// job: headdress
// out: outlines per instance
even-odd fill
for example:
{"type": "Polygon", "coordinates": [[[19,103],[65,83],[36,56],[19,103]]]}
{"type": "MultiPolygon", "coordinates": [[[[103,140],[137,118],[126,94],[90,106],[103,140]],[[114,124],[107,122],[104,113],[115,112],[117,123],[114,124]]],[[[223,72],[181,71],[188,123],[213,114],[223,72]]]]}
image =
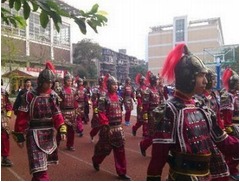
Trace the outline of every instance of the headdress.
{"type": "Polygon", "coordinates": [[[228,91],[234,89],[235,89],[235,88],[237,85],[239,81],[239,77],[236,72],[235,72],[230,68],[226,68],[224,72],[223,73],[222,79],[223,85],[228,91]]]}
{"type": "Polygon", "coordinates": [[[38,78],[38,86],[41,87],[44,82],[55,82],[55,76],[56,72],[53,64],[49,61],[47,61],[46,64],[45,69],[40,72],[38,78]]]}

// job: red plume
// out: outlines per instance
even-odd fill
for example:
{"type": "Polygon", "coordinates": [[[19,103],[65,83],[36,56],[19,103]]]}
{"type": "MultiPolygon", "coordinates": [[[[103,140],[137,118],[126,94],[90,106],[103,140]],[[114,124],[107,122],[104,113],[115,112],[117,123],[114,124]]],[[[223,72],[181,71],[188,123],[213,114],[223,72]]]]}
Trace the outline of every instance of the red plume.
{"type": "Polygon", "coordinates": [[[54,66],[51,61],[47,61],[46,64],[46,69],[48,69],[52,70],[53,73],[56,73],[56,71],[54,67],[54,66]]]}
{"type": "Polygon", "coordinates": [[[148,87],[150,84],[150,78],[152,74],[151,70],[150,72],[149,70],[146,74],[146,78],[145,83],[148,87]]]}
{"type": "Polygon", "coordinates": [[[165,61],[163,66],[162,71],[160,74],[163,78],[164,76],[168,82],[171,83],[174,81],[175,77],[175,75],[174,70],[177,64],[180,60],[183,54],[184,50],[184,46],[187,46],[184,44],[178,44],[168,55],[165,61]]]}
{"type": "Polygon", "coordinates": [[[110,75],[111,74],[107,73],[104,78],[103,82],[104,86],[104,88],[107,88],[107,81],[110,76],[110,75]]]}
{"type": "Polygon", "coordinates": [[[64,70],[64,78],[68,73],[68,71],[66,70],[64,70]]]}
{"type": "Polygon", "coordinates": [[[138,73],[135,78],[135,81],[137,85],[140,85],[140,79],[142,75],[139,73],[138,73]]]}
{"type": "Polygon", "coordinates": [[[226,68],[224,72],[223,73],[222,78],[223,86],[228,90],[229,90],[229,86],[228,82],[230,78],[233,74],[232,70],[230,69],[232,68],[226,68]]]}

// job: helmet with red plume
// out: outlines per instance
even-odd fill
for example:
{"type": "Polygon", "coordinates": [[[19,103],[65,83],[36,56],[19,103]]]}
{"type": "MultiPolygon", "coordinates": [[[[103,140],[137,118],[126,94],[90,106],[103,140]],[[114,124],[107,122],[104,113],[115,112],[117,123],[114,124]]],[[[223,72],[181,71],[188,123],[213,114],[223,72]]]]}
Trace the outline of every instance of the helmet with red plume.
{"type": "Polygon", "coordinates": [[[146,85],[151,85],[152,86],[157,84],[157,77],[150,71],[148,71],[146,75],[146,85]]]}
{"type": "Polygon", "coordinates": [[[56,76],[56,74],[55,76],[56,72],[53,64],[49,61],[47,61],[46,64],[45,69],[42,70],[39,74],[37,82],[38,83],[38,87],[42,87],[43,83],[46,82],[53,82],[51,83],[55,82],[56,76]]]}
{"type": "Polygon", "coordinates": [[[64,72],[64,82],[66,82],[68,80],[73,78],[71,74],[66,70],[64,72]]]}
{"type": "Polygon", "coordinates": [[[175,81],[175,88],[185,93],[189,93],[193,92],[195,86],[196,80],[196,76],[200,73],[207,73],[207,69],[203,63],[202,60],[197,57],[190,52],[185,44],[178,44],[168,55],[164,63],[163,68],[161,74],[162,77],[166,78],[166,79],[169,83],[173,83],[175,81]]]}
{"type": "Polygon", "coordinates": [[[109,92],[111,89],[111,85],[116,84],[118,84],[118,82],[116,78],[109,74],[106,74],[104,78],[104,83],[106,86],[109,92]]]}
{"type": "Polygon", "coordinates": [[[211,69],[208,69],[208,71],[206,75],[207,80],[208,82],[206,86],[206,89],[212,89],[213,87],[213,83],[215,79],[216,81],[216,76],[217,76],[215,72],[211,69]]]}
{"type": "Polygon", "coordinates": [[[78,76],[75,78],[75,81],[78,85],[81,81],[83,84],[83,79],[78,76]]]}
{"type": "Polygon", "coordinates": [[[141,85],[144,84],[146,78],[142,75],[143,74],[138,73],[135,78],[135,81],[137,85],[141,85]]]}
{"type": "Polygon", "coordinates": [[[227,68],[223,73],[222,79],[223,85],[228,91],[231,90],[238,89],[239,83],[239,77],[236,72],[234,72],[231,68],[227,68]]]}

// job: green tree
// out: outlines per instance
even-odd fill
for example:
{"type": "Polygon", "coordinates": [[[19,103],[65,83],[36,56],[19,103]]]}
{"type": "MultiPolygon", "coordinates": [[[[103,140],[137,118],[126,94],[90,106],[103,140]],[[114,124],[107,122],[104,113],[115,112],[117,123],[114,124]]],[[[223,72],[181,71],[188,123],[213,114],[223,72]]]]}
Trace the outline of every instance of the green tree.
{"type": "Polygon", "coordinates": [[[85,77],[94,79],[97,78],[97,68],[95,62],[96,61],[101,60],[102,56],[101,54],[102,50],[101,46],[97,43],[92,42],[90,39],[83,39],[82,41],[78,42],[75,46],[73,53],[73,63],[76,64],[81,65],[86,70],[79,69],[77,72],[79,76],[83,73],[80,72],[85,72],[85,77]]]}
{"type": "Polygon", "coordinates": [[[55,27],[58,32],[60,31],[60,24],[62,24],[62,17],[66,17],[74,20],[74,21],[78,26],[80,30],[85,35],[87,31],[87,23],[97,34],[97,27],[100,27],[106,25],[107,19],[105,16],[107,14],[103,11],[98,11],[99,5],[97,4],[93,5],[90,11],[86,12],[80,9],[76,15],[65,10],[64,11],[64,6],[60,7],[59,0],[54,0],[56,1],[50,0],[1,0],[2,3],[8,2],[10,9],[14,8],[17,12],[22,8],[23,12],[23,16],[18,16],[11,13],[10,11],[3,7],[1,7],[1,17],[2,21],[9,25],[10,23],[16,27],[22,27],[26,26],[26,20],[29,18],[31,10],[32,12],[40,11],[40,21],[42,28],[46,28],[48,24],[50,19],[52,19],[54,23],[55,27]]]}
{"type": "Polygon", "coordinates": [[[148,70],[148,65],[147,63],[145,64],[135,66],[131,66],[129,69],[129,74],[130,72],[129,77],[131,78],[132,82],[135,82],[135,78],[138,73],[140,73],[145,76],[148,70]]]}

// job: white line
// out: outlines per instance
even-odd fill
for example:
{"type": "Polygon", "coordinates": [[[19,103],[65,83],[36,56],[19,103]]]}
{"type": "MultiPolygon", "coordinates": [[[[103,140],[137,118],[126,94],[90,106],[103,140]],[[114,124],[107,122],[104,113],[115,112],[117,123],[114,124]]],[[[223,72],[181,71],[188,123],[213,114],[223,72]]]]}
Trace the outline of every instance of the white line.
{"type": "Polygon", "coordinates": [[[20,181],[27,181],[25,180],[18,175],[15,171],[10,168],[7,168],[10,172],[11,173],[20,181]]]}

